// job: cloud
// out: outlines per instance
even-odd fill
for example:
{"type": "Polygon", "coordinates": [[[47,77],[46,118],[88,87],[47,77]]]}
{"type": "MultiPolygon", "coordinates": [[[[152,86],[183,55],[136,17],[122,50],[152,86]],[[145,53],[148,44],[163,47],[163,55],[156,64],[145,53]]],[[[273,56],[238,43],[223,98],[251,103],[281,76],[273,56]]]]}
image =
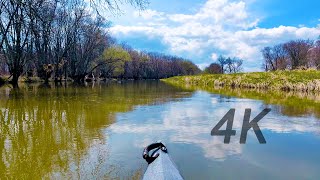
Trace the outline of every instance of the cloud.
{"type": "Polygon", "coordinates": [[[199,64],[198,62],[197,66],[202,70],[203,70],[211,64],[209,63],[201,63],[199,64]]]}
{"type": "Polygon", "coordinates": [[[132,36],[139,34],[145,35],[149,38],[155,38],[160,40],[168,49],[172,53],[177,55],[193,57],[198,65],[211,63],[214,58],[209,55],[218,54],[222,54],[226,56],[234,56],[244,59],[244,65],[254,63],[255,67],[250,67],[251,69],[258,69],[262,61],[261,50],[263,47],[286,41],[290,39],[295,39],[299,38],[308,39],[315,39],[320,33],[319,27],[302,27],[282,26],[271,28],[259,28],[260,19],[254,14],[248,11],[247,1],[215,0],[208,0],[194,14],[168,14],[149,9],[143,12],[134,12],[132,17],[139,18],[138,13],[142,18],[137,26],[123,25],[116,25],[111,28],[111,32],[117,37],[132,36]]]}
{"type": "Polygon", "coordinates": [[[212,60],[217,60],[218,59],[218,55],[216,53],[212,53],[211,56],[212,60]]]}
{"type": "Polygon", "coordinates": [[[162,12],[160,12],[153,10],[148,9],[144,11],[135,11],[133,14],[135,18],[137,18],[141,17],[146,20],[155,20],[159,21],[164,20],[164,17],[162,16],[166,15],[162,12]]]}

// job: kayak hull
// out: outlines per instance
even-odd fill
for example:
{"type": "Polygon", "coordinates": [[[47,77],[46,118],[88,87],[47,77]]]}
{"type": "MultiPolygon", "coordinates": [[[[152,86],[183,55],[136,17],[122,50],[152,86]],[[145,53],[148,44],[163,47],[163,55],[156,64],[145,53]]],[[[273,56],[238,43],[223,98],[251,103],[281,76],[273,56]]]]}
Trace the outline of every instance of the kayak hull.
{"type": "Polygon", "coordinates": [[[150,163],[144,175],[143,180],[183,180],[183,179],[175,165],[168,154],[168,153],[161,151],[163,150],[159,150],[156,152],[160,154],[159,155],[151,164],[150,163]]]}

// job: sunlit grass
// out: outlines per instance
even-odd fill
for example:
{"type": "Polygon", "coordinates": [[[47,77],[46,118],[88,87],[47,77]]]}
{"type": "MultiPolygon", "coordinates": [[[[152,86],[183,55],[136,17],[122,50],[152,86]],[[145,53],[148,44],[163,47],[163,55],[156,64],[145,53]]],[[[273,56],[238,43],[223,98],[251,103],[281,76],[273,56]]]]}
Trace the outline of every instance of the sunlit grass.
{"type": "Polygon", "coordinates": [[[224,87],[246,88],[253,89],[261,89],[282,90],[305,91],[320,91],[320,71],[312,70],[302,71],[304,70],[297,70],[293,71],[286,71],[264,72],[245,73],[229,74],[200,75],[194,76],[184,76],[174,77],[167,79],[162,80],[172,84],[182,84],[197,85],[213,87],[213,86],[224,87]]]}

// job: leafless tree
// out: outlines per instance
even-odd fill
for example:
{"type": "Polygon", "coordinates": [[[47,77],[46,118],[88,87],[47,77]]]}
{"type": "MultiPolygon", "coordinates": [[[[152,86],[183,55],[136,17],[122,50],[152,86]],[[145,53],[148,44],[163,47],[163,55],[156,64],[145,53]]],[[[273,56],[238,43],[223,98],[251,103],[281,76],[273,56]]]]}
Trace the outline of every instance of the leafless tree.
{"type": "Polygon", "coordinates": [[[288,57],[285,49],[283,44],[280,44],[273,47],[265,47],[262,51],[262,52],[264,59],[264,65],[265,71],[269,71],[282,70],[286,69],[288,65],[288,57]]]}
{"type": "Polygon", "coordinates": [[[225,68],[226,62],[226,58],[224,56],[220,55],[217,60],[220,65],[221,69],[221,72],[224,73],[225,71],[224,66],[225,68]]]}
{"type": "Polygon", "coordinates": [[[305,67],[310,67],[310,65],[308,61],[308,52],[311,47],[312,47],[313,43],[312,41],[308,40],[294,40],[296,41],[291,41],[283,45],[286,52],[287,52],[290,62],[291,67],[292,69],[296,69],[302,66],[305,67]]]}
{"type": "Polygon", "coordinates": [[[27,16],[29,6],[31,2],[30,1],[16,0],[9,0],[1,2],[0,30],[2,38],[1,43],[1,49],[6,59],[9,69],[12,74],[12,81],[14,86],[16,86],[18,82],[19,77],[23,72],[23,68],[27,61],[26,50],[28,43],[30,43],[30,17],[27,16]]]}
{"type": "Polygon", "coordinates": [[[242,71],[242,68],[243,60],[235,57],[233,58],[228,57],[227,59],[226,57],[226,67],[224,68],[226,73],[238,73],[242,71]]]}
{"type": "Polygon", "coordinates": [[[103,50],[107,46],[106,42],[108,38],[104,29],[99,10],[104,7],[110,10],[120,10],[120,4],[128,3],[142,10],[148,1],[144,0],[92,0],[88,1],[80,0],[0,0],[0,51],[5,57],[9,70],[12,75],[12,82],[16,87],[20,75],[26,72],[36,69],[38,76],[48,81],[49,77],[54,74],[56,79],[61,79],[62,75],[72,74],[73,76],[82,75],[88,73],[90,68],[96,61],[98,52],[103,50]],[[95,10],[96,14],[87,11],[88,6],[95,10]],[[71,72],[66,72],[70,70],[75,70],[71,72]]]}
{"type": "Polygon", "coordinates": [[[320,69],[320,40],[317,40],[314,44],[314,46],[313,47],[309,49],[308,54],[308,60],[311,65],[312,66],[316,68],[316,69],[320,69]]]}

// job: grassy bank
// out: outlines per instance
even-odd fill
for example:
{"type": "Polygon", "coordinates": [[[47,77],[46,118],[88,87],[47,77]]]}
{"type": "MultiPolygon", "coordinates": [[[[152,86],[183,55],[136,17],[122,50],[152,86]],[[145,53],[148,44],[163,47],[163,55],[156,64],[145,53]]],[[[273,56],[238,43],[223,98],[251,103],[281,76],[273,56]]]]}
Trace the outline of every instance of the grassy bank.
{"type": "Polygon", "coordinates": [[[257,89],[279,90],[290,91],[316,91],[320,92],[320,71],[312,70],[303,71],[301,70],[297,70],[295,71],[287,71],[265,72],[246,73],[230,74],[201,75],[193,76],[184,76],[174,77],[167,79],[163,79],[162,81],[172,84],[181,85],[189,85],[206,87],[232,87],[236,88],[257,89]]]}

